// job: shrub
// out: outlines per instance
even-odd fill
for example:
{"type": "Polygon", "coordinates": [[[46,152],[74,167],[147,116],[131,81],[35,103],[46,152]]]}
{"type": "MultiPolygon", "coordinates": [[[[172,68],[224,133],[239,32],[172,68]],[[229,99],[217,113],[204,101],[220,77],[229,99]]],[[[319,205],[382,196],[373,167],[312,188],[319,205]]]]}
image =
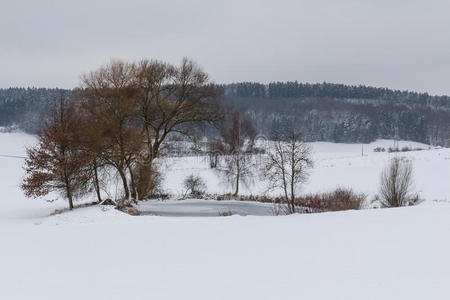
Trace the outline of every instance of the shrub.
{"type": "MultiPolygon", "coordinates": [[[[389,153],[396,152],[403,152],[416,151],[420,151],[425,149],[418,147],[414,148],[406,146],[405,146],[401,148],[395,148],[389,147],[388,150],[389,153]]],[[[374,150],[376,153],[375,149],[377,149],[376,147],[374,150]]]]}
{"type": "Polygon", "coordinates": [[[411,192],[413,181],[413,167],[411,161],[404,158],[395,157],[391,161],[388,166],[386,166],[381,175],[381,180],[379,194],[376,199],[384,207],[398,207],[418,204],[420,201],[418,194],[411,194],[411,192]]]}
{"type": "Polygon", "coordinates": [[[217,200],[228,200],[249,201],[253,201],[265,203],[281,203],[284,201],[282,197],[273,197],[265,195],[241,195],[235,196],[230,193],[226,193],[228,194],[219,194],[207,195],[207,198],[217,200]]]}
{"type": "Polygon", "coordinates": [[[226,211],[220,212],[219,212],[218,216],[232,216],[233,214],[231,210],[226,211]]]}
{"type": "Polygon", "coordinates": [[[351,189],[339,188],[334,191],[330,193],[326,194],[327,204],[326,210],[332,211],[347,210],[357,210],[361,208],[366,198],[365,194],[357,194],[351,189]]]}
{"type": "Polygon", "coordinates": [[[403,152],[407,152],[412,150],[408,147],[406,146],[404,147],[402,147],[401,150],[403,152]]]}
{"type": "Polygon", "coordinates": [[[296,205],[307,209],[307,212],[341,211],[342,210],[356,210],[361,209],[366,199],[366,195],[362,194],[355,193],[352,189],[346,188],[338,188],[333,191],[328,193],[314,194],[307,195],[300,198],[296,199],[296,205]]]}
{"type": "Polygon", "coordinates": [[[377,147],[372,151],[377,152],[384,152],[387,150],[383,147],[377,147]]]}
{"type": "Polygon", "coordinates": [[[192,196],[200,196],[204,194],[204,190],[206,189],[206,185],[201,177],[191,174],[185,179],[183,184],[186,189],[186,194],[188,194],[188,193],[192,196]]]}

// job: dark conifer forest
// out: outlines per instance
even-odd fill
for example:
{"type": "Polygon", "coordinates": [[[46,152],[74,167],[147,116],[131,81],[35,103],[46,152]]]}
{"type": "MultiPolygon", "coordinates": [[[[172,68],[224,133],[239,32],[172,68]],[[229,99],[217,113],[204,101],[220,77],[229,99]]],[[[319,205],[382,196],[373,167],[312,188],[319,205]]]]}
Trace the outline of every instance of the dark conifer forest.
{"type": "MultiPolygon", "coordinates": [[[[426,93],[420,93],[362,86],[354,86],[326,83],[314,84],[302,83],[296,82],[275,82],[268,84],[246,82],[221,85],[222,95],[220,100],[222,104],[248,112],[261,135],[270,136],[273,132],[291,128],[302,131],[306,141],[323,141],[352,143],[361,142],[370,142],[380,138],[396,138],[444,146],[448,145],[450,128],[450,96],[432,96],[426,93]]],[[[29,133],[37,133],[50,108],[50,105],[57,95],[58,89],[32,88],[0,89],[0,127],[14,126],[29,133]]],[[[214,132],[209,130],[204,132],[214,132]]]]}

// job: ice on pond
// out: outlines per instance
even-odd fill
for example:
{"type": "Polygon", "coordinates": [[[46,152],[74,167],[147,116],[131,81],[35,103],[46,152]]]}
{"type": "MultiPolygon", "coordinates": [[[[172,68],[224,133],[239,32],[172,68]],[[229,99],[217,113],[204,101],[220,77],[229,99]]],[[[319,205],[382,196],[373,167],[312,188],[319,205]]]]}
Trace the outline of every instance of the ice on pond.
{"type": "Polygon", "coordinates": [[[211,200],[183,200],[177,201],[173,200],[165,201],[150,200],[143,203],[138,207],[140,208],[142,215],[151,215],[177,217],[216,217],[222,215],[238,215],[245,216],[249,215],[258,216],[269,216],[273,215],[273,205],[270,203],[262,203],[258,202],[226,200],[221,201],[211,200]]]}

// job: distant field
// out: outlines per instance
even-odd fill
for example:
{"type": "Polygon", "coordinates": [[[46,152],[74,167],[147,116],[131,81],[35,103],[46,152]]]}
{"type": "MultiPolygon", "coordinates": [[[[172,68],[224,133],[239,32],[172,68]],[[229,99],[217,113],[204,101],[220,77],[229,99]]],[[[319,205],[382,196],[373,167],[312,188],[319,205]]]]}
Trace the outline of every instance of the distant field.
{"type": "MultiPolygon", "coordinates": [[[[311,193],[328,191],[338,187],[349,187],[358,192],[365,193],[372,198],[377,192],[380,174],[384,166],[388,163],[389,159],[395,156],[405,156],[413,161],[415,177],[415,189],[428,200],[450,200],[450,196],[448,187],[450,175],[450,149],[444,148],[432,148],[427,145],[413,142],[399,141],[399,148],[406,147],[413,149],[419,148],[424,150],[419,151],[388,153],[387,149],[394,146],[394,140],[380,140],[363,146],[364,157],[362,155],[362,144],[340,144],[321,142],[311,143],[313,151],[314,166],[310,178],[303,188],[301,193],[311,193]],[[373,152],[376,147],[384,147],[387,152],[373,152]]],[[[167,171],[164,182],[165,191],[175,194],[184,194],[183,179],[190,174],[198,175],[206,181],[208,193],[224,193],[233,191],[231,186],[220,173],[209,168],[207,157],[183,157],[181,158],[169,158],[163,164],[163,169],[167,171]]],[[[267,186],[261,177],[256,174],[247,185],[243,185],[241,192],[245,194],[260,194],[266,192],[267,186]]],[[[277,193],[271,190],[271,194],[277,193]]]]}

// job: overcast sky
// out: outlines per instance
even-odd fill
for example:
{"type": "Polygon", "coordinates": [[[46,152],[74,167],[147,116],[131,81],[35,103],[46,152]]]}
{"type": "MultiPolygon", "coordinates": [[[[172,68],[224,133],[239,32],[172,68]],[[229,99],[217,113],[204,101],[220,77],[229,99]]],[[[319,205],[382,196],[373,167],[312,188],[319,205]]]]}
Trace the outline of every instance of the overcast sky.
{"type": "Polygon", "coordinates": [[[450,0],[263,0],[259,1],[233,0],[187,0],[183,1],[133,0],[122,1],[104,0],[79,0],[75,1],[53,0],[0,0],[0,87],[21,86],[56,87],[72,88],[79,84],[79,74],[96,68],[114,58],[128,59],[154,58],[178,64],[184,56],[192,58],[200,64],[215,82],[257,81],[262,82],[297,80],[303,82],[328,82],[369,85],[429,92],[433,94],[450,94],[450,0]]]}

